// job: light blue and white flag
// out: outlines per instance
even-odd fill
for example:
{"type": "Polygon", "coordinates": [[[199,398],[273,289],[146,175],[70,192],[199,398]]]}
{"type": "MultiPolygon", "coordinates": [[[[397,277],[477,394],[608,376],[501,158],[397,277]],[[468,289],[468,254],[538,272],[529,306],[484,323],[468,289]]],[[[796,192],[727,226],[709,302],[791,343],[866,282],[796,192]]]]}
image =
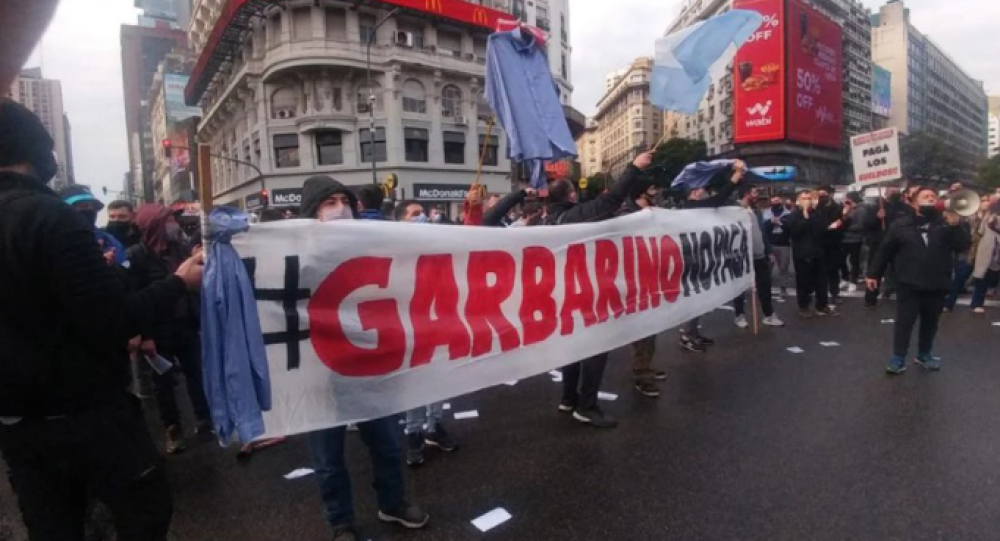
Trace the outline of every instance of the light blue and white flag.
{"type": "Polygon", "coordinates": [[[732,10],[724,14],[694,24],[665,37],[658,39],[656,43],[651,88],[651,102],[662,109],[688,114],[695,113],[713,81],[718,81],[724,76],[738,49],[763,22],[763,18],[758,12],[747,10],[732,10]]]}

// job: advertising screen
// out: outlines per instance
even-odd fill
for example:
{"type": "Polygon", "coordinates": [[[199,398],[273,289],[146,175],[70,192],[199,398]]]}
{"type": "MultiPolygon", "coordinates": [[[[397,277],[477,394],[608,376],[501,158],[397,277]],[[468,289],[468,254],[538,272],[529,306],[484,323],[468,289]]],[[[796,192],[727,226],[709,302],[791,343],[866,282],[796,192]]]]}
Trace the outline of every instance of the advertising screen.
{"type": "Polygon", "coordinates": [[[785,86],[784,31],[785,25],[784,0],[736,0],[733,8],[756,11],[763,16],[763,22],[738,51],[734,63],[734,140],[737,144],[742,143],[780,140],[785,138],[785,86]]]}
{"type": "Polygon", "coordinates": [[[891,113],[891,72],[877,65],[873,65],[873,105],[872,110],[874,114],[888,118],[891,113]]]}
{"type": "Polygon", "coordinates": [[[840,148],[842,143],[842,30],[836,23],[798,0],[789,0],[787,13],[788,99],[788,113],[787,133],[788,139],[831,148],[840,148]]]}
{"type": "Polygon", "coordinates": [[[188,82],[189,77],[186,75],[168,73],[164,75],[164,83],[166,114],[168,122],[181,122],[187,119],[201,115],[201,110],[197,107],[192,107],[185,105],[184,96],[184,90],[188,82]]]}

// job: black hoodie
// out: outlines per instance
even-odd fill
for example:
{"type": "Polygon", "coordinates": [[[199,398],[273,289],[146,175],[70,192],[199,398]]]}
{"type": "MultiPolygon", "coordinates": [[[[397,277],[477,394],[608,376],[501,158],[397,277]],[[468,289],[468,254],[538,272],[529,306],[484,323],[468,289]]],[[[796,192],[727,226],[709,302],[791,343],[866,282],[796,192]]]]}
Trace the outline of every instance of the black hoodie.
{"type": "Polygon", "coordinates": [[[951,286],[954,255],[969,250],[970,240],[969,232],[960,226],[949,226],[940,216],[930,220],[912,213],[896,220],[888,230],[868,274],[868,278],[882,279],[890,263],[893,267],[896,281],[899,285],[923,291],[947,292],[951,286]]]}
{"type": "Polygon", "coordinates": [[[302,189],[302,197],[300,211],[300,217],[317,219],[317,213],[322,203],[335,194],[344,194],[348,197],[354,219],[359,219],[357,196],[353,192],[340,182],[328,176],[315,176],[306,180],[302,189]]]}

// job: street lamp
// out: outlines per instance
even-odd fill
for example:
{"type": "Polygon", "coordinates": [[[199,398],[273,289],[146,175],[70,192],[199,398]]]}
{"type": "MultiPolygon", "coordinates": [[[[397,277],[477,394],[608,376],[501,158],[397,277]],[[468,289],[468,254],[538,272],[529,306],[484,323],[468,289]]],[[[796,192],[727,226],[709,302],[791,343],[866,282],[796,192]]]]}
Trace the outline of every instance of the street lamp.
{"type": "Polygon", "coordinates": [[[377,159],[375,149],[375,109],[376,97],[374,93],[373,87],[371,63],[371,47],[376,37],[378,29],[391,18],[399,12],[400,8],[397,7],[392,10],[370,30],[366,42],[366,59],[367,83],[369,94],[369,109],[370,147],[372,166],[373,184],[378,185],[377,174],[377,159]]]}

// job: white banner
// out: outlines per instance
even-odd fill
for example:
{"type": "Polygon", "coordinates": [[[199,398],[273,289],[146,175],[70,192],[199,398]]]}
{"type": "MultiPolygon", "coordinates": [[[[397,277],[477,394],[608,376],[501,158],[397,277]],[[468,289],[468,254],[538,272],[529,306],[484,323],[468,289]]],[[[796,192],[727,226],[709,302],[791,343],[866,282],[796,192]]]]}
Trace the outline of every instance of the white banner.
{"type": "Polygon", "coordinates": [[[325,223],[303,220],[255,225],[252,231],[233,240],[242,258],[250,258],[269,363],[274,408],[264,416],[268,437],[300,433],[392,414],[514,380],[536,375],[669,329],[725,304],[752,285],[750,215],[741,209],[650,211],[596,224],[502,229],[356,221],[325,223]]]}
{"type": "Polygon", "coordinates": [[[867,184],[887,182],[902,178],[899,137],[896,127],[859,135],[851,138],[852,157],[854,165],[856,183],[867,184]]]}

